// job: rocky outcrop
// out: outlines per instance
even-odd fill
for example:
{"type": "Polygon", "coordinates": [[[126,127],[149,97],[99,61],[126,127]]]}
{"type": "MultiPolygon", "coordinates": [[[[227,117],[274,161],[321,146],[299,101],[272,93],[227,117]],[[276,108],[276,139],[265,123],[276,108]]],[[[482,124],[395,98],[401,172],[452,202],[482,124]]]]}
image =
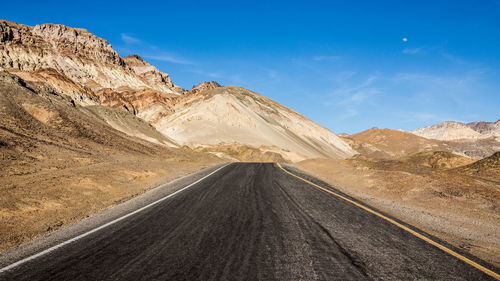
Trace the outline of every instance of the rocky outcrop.
{"type": "Polygon", "coordinates": [[[94,90],[106,88],[116,89],[122,87],[126,87],[137,90],[146,88],[169,93],[182,93],[182,89],[173,84],[168,75],[159,71],[148,63],[134,58],[122,59],[107,41],[92,34],[84,29],[67,27],[63,25],[49,24],[37,25],[33,27],[14,23],[9,21],[0,20],[0,66],[8,70],[13,69],[28,72],[49,68],[53,69],[77,83],[94,90]]]}
{"type": "Polygon", "coordinates": [[[126,65],[132,69],[135,73],[141,77],[150,85],[166,85],[173,93],[180,94],[184,93],[184,89],[174,84],[171,80],[168,74],[159,71],[158,69],[142,59],[139,55],[130,55],[123,58],[126,65]]]}
{"type": "Polygon", "coordinates": [[[195,94],[200,93],[204,91],[213,89],[217,88],[222,87],[220,84],[214,81],[205,81],[201,83],[192,87],[193,88],[189,91],[191,94],[195,94]]]}

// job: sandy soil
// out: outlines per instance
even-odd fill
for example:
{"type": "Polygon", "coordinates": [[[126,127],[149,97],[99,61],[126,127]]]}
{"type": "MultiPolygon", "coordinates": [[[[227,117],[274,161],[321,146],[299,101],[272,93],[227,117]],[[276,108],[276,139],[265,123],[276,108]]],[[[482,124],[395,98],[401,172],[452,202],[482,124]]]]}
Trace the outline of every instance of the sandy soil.
{"type": "Polygon", "coordinates": [[[43,235],[111,207],[118,203],[144,192],[158,185],[214,164],[214,160],[187,161],[180,159],[165,159],[146,157],[124,157],[116,156],[106,161],[94,163],[85,163],[91,159],[78,159],[80,164],[61,169],[54,168],[46,171],[0,179],[1,190],[0,203],[0,252],[43,235]]]}
{"type": "Polygon", "coordinates": [[[463,173],[458,169],[438,170],[421,165],[403,164],[397,161],[360,159],[339,160],[323,159],[313,159],[294,164],[299,169],[316,177],[365,202],[370,205],[442,239],[496,266],[500,266],[500,237],[498,233],[500,226],[500,187],[499,183],[468,176],[463,173]]]}

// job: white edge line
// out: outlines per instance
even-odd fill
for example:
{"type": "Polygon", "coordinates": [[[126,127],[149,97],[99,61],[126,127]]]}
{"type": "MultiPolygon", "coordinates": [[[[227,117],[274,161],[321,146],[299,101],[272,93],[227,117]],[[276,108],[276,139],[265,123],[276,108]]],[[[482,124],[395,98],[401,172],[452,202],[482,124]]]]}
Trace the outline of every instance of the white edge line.
{"type": "Polygon", "coordinates": [[[85,237],[91,234],[125,219],[150,207],[159,203],[196,184],[200,182],[206,178],[212,175],[232,163],[228,163],[205,176],[190,184],[172,193],[149,204],[134,211],[100,226],[77,236],[59,244],[51,247],[38,253],[20,260],[7,266],[0,269],[0,274],[7,271],[27,262],[42,256],[73,242],[85,237]]]}

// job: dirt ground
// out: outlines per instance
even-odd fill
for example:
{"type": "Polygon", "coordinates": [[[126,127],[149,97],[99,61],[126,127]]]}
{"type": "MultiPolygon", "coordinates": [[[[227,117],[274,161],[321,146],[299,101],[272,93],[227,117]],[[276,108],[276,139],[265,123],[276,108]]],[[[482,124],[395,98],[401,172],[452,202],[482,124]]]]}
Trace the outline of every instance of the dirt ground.
{"type": "Polygon", "coordinates": [[[360,159],[339,160],[323,159],[311,159],[293,165],[301,170],[314,176],[382,211],[413,225],[454,245],[496,266],[500,266],[500,183],[491,180],[469,176],[457,169],[438,170],[419,165],[402,165],[401,162],[360,159]]]}
{"type": "Polygon", "coordinates": [[[91,159],[76,159],[82,164],[60,169],[49,169],[45,171],[31,174],[8,177],[0,177],[1,194],[0,201],[0,251],[6,250],[97,213],[161,184],[216,163],[213,159],[201,159],[197,161],[184,161],[180,159],[166,159],[147,157],[124,157],[116,156],[102,162],[89,163],[91,159]]]}

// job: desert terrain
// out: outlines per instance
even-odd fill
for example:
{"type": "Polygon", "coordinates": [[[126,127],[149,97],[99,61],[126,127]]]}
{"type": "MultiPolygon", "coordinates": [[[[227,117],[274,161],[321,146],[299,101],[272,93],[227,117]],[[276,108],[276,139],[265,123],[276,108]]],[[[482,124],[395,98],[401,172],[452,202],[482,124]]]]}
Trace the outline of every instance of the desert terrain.
{"type": "MultiPolygon", "coordinates": [[[[321,179],[336,188],[388,214],[425,231],[495,266],[500,267],[500,122],[447,122],[409,131],[374,128],[351,135],[337,135],[297,112],[253,91],[236,86],[223,86],[214,81],[200,83],[188,90],[175,85],[169,75],[160,71],[138,55],[120,56],[107,41],[83,29],[53,24],[29,26],[0,19],[0,251],[4,251],[110,208],[161,184],[207,167],[229,162],[279,162],[321,179]]],[[[275,183],[269,175],[276,169],[270,164],[241,165],[233,177],[242,181],[241,190],[265,174],[268,183],[275,183]],[[246,174],[245,169],[256,178],[250,181],[239,176],[246,174]]],[[[287,186],[302,195],[300,188],[287,186]]],[[[290,186],[292,181],[282,178],[283,182],[290,186]]]]}

